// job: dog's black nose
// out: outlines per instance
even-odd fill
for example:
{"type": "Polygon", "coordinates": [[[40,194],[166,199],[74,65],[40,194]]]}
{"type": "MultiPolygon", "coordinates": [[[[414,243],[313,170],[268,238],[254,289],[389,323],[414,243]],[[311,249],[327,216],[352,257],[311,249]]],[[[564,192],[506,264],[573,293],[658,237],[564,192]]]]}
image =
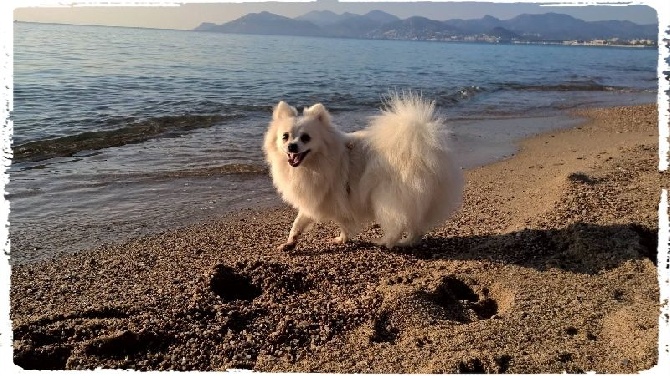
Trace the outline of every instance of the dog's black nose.
{"type": "Polygon", "coordinates": [[[298,151],[298,145],[295,143],[289,143],[288,146],[288,152],[293,153],[297,153],[298,151]]]}

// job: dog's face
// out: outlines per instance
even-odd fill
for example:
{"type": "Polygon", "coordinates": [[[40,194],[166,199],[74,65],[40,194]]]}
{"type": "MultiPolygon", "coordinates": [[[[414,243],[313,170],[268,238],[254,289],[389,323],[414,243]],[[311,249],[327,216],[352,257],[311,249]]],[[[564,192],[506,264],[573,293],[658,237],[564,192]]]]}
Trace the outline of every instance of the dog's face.
{"type": "Polygon", "coordinates": [[[298,116],[298,111],[293,107],[282,101],[274,108],[273,119],[267,137],[266,142],[266,148],[272,148],[286,155],[287,163],[293,167],[298,167],[311,158],[323,151],[326,127],[330,127],[330,120],[328,112],[323,105],[319,104],[304,109],[303,116],[298,116]],[[275,145],[267,145],[268,142],[273,142],[275,145]]]}

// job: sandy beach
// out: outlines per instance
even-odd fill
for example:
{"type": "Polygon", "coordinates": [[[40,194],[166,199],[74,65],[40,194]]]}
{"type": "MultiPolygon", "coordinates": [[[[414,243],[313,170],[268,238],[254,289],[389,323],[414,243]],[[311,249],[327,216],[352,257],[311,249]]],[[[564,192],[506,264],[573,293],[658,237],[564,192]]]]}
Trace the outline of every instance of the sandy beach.
{"type": "Polygon", "coordinates": [[[11,278],[11,313],[15,364],[26,369],[72,369],[117,368],[145,370],[222,370],[238,368],[277,372],[399,373],[558,373],[562,372],[635,373],[657,364],[659,299],[656,264],[659,201],[661,189],[670,187],[669,173],[658,173],[657,105],[578,110],[586,122],[575,128],[538,135],[523,141],[514,157],[466,172],[467,183],[463,207],[449,222],[429,233],[417,247],[387,251],[369,243],[380,231],[373,225],[345,247],[326,243],[337,231],[331,224],[318,225],[290,255],[276,250],[289,231],[295,212],[286,207],[264,210],[246,210],[221,219],[47,261],[13,267],[11,278]]]}

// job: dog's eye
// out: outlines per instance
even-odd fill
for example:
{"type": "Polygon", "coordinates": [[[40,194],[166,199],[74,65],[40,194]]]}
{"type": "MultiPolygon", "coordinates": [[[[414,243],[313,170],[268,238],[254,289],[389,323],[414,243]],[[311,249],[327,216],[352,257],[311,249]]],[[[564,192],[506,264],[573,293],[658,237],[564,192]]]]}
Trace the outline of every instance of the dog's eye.
{"type": "Polygon", "coordinates": [[[306,143],[310,141],[311,137],[307,134],[303,134],[302,136],[301,134],[300,141],[303,141],[301,142],[306,143]]]}
{"type": "Polygon", "coordinates": [[[283,133],[282,138],[283,141],[287,141],[289,138],[289,133],[283,133]]]}

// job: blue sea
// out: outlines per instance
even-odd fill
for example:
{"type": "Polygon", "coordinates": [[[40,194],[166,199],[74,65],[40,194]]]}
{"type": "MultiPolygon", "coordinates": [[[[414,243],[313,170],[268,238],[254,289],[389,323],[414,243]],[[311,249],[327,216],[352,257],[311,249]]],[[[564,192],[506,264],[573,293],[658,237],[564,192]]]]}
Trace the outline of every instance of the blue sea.
{"type": "Polygon", "coordinates": [[[658,49],[545,45],[506,45],[239,35],[186,31],[22,23],[14,23],[14,63],[13,158],[6,195],[10,201],[10,233],[12,262],[30,262],[225,216],[235,211],[279,204],[266,169],[261,150],[262,137],[269,120],[272,106],[282,99],[299,108],[319,102],[326,104],[339,127],[349,132],[364,127],[367,118],[378,111],[383,95],[390,90],[415,90],[436,101],[441,113],[448,119],[460,164],[467,169],[513,155],[519,138],[548,130],[577,125],[581,120],[568,115],[566,110],[582,107],[640,104],[656,102],[658,49]]]}

